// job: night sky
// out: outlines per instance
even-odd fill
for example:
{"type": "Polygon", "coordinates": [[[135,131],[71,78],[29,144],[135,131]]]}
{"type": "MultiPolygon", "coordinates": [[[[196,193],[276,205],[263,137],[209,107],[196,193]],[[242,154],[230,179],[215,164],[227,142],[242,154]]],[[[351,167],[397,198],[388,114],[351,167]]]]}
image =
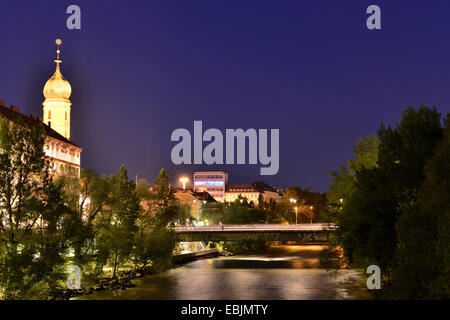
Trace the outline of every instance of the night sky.
{"type": "Polygon", "coordinates": [[[129,170],[130,180],[137,175],[152,182],[162,167],[167,169],[172,180],[198,170],[222,170],[228,172],[230,183],[248,183],[258,180],[281,186],[300,185],[324,192],[330,182],[330,169],[336,169],[352,156],[352,150],[358,138],[375,133],[381,121],[394,125],[407,105],[436,105],[442,114],[450,112],[450,1],[218,1],[214,0],[196,1],[38,1],[0,0],[0,99],[20,107],[23,113],[42,115],[43,86],[55,69],[55,38],[62,38],[62,73],[72,86],[72,141],[83,147],[82,168],[95,168],[101,174],[115,173],[123,162],[129,170]],[[204,129],[249,128],[280,128],[280,170],[276,176],[259,176],[260,165],[176,166],[171,163],[170,152],[175,143],[170,141],[171,132],[177,128],[186,128],[193,133],[193,120],[202,120],[204,129]],[[73,31],[66,28],[66,8],[72,4],[80,5],[82,14],[82,30],[73,31]],[[366,7],[372,4],[381,6],[382,30],[371,31],[366,28],[366,7]]]}

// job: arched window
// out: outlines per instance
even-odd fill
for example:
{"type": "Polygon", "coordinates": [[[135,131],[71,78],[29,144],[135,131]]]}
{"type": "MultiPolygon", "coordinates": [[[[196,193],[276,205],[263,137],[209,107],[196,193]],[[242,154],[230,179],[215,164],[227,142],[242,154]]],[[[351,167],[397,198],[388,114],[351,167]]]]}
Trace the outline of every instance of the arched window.
{"type": "Polygon", "coordinates": [[[48,113],[48,119],[51,119],[51,110],[49,110],[48,113]]]}
{"type": "Polygon", "coordinates": [[[68,120],[67,115],[67,110],[65,113],[65,120],[68,120]]]}

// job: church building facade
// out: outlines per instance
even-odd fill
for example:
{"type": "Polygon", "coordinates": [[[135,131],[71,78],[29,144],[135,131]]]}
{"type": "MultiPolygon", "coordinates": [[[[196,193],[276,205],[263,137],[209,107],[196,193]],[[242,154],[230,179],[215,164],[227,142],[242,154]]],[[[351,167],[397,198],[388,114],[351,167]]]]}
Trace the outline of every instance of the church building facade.
{"type": "Polygon", "coordinates": [[[33,114],[29,116],[21,113],[18,107],[14,106],[7,107],[5,103],[0,100],[0,117],[9,121],[14,121],[20,118],[27,126],[31,127],[43,123],[46,134],[45,151],[51,162],[53,174],[58,175],[62,173],[65,167],[70,167],[75,169],[79,175],[80,169],[82,148],[71,141],[70,136],[71,131],[70,121],[71,101],[69,100],[71,93],[71,88],[70,83],[61,75],[60,65],[62,62],[60,59],[60,50],[61,40],[59,39],[55,41],[58,46],[56,63],[56,70],[52,77],[47,81],[44,87],[43,92],[45,99],[43,103],[43,117],[37,117],[33,114]]]}

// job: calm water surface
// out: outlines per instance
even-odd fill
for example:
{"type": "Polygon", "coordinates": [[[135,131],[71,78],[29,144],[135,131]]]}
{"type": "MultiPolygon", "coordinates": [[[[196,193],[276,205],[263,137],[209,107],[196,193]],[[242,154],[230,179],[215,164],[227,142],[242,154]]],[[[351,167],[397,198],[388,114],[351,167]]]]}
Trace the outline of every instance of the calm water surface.
{"type": "Polygon", "coordinates": [[[134,280],[136,287],[115,291],[99,291],[87,296],[79,297],[78,299],[207,299],[237,300],[242,299],[256,300],[273,299],[365,299],[369,298],[362,275],[354,270],[348,270],[340,271],[336,276],[320,267],[319,258],[319,253],[325,246],[289,245],[291,246],[275,246],[257,254],[214,258],[194,261],[164,273],[134,280]]]}

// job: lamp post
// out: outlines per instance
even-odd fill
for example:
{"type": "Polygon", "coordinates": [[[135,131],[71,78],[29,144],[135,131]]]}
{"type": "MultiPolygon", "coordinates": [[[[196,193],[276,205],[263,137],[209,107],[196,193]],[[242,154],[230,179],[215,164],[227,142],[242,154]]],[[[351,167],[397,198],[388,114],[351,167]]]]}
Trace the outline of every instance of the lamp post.
{"type": "Polygon", "coordinates": [[[182,183],[183,187],[183,189],[186,189],[186,183],[190,180],[186,177],[182,177],[178,180],[182,183]]]}
{"type": "MultiPolygon", "coordinates": [[[[295,208],[295,212],[296,220],[296,224],[298,223],[297,218],[297,211],[298,209],[296,205],[295,208]]],[[[293,205],[294,204],[298,201],[295,199],[291,198],[290,201],[293,205]]]]}
{"type": "Polygon", "coordinates": [[[298,209],[296,205],[295,209],[296,217],[296,224],[298,224],[297,219],[297,211],[298,209]]]}

